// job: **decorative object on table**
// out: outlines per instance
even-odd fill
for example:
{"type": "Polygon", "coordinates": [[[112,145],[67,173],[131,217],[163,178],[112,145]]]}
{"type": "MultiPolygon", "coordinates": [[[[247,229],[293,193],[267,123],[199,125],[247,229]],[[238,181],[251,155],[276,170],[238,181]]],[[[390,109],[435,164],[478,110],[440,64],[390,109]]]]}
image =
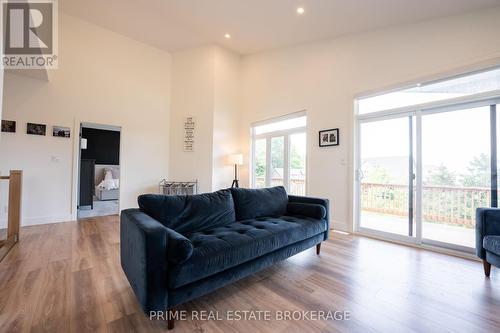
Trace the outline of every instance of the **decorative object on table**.
{"type": "Polygon", "coordinates": [[[53,136],[55,137],[59,137],[70,138],[70,129],[69,127],[53,126],[53,136]]]}
{"type": "Polygon", "coordinates": [[[337,127],[336,129],[332,129],[324,130],[319,131],[319,145],[320,147],[333,146],[338,146],[339,144],[339,130],[337,127]]]}
{"type": "Polygon", "coordinates": [[[233,188],[237,188],[239,187],[238,170],[238,165],[242,165],[243,163],[243,155],[241,154],[233,154],[227,156],[227,164],[232,165],[234,165],[234,178],[231,187],[233,188]]]}
{"type": "Polygon", "coordinates": [[[198,184],[197,180],[184,182],[168,181],[164,178],[159,184],[159,193],[166,195],[191,195],[198,194],[198,184]]]}
{"type": "Polygon", "coordinates": [[[2,120],[1,123],[1,132],[15,133],[16,131],[16,121],[4,120],[2,120]]]}
{"type": "Polygon", "coordinates": [[[27,134],[34,135],[38,135],[45,136],[46,134],[46,126],[45,124],[27,123],[27,134]]]}
{"type": "Polygon", "coordinates": [[[184,123],[184,151],[187,152],[193,152],[194,150],[195,125],[195,121],[194,117],[186,117],[184,123]]]}

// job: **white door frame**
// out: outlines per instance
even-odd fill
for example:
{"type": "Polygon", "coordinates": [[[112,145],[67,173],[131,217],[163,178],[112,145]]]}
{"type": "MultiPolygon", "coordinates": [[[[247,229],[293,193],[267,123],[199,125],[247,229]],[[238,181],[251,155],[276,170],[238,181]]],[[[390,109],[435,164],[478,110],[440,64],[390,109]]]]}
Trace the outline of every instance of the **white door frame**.
{"type": "MultiPolygon", "coordinates": [[[[118,125],[107,125],[90,122],[86,122],[75,118],[73,128],[74,128],[73,143],[73,163],[72,167],[71,210],[71,217],[73,221],[76,221],[78,217],[78,208],[79,188],[81,147],[81,143],[80,136],[81,138],[82,127],[86,127],[109,130],[120,131],[120,145],[119,149],[120,153],[119,159],[120,173],[120,178],[122,174],[123,134],[123,128],[118,125]]],[[[119,198],[122,198],[123,181],[120,179],[119,198]]],[[[118,200],[120,212],[122,205],[122,200],[118,200]]]]}

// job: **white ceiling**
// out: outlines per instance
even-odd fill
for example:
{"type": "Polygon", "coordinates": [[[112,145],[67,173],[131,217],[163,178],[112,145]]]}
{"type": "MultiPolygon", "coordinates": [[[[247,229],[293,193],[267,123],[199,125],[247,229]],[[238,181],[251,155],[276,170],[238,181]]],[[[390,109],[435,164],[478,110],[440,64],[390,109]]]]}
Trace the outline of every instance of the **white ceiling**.
{"type": "Polygon", "coordinates": [[[175,51],[215,43],[242,54],[247,54],[294,44],[359,32],[394,25],[409,23],[493,7],[500,6],[500,0],[58,0],[62,11],[135,39],[169,51],[175,51]],[[296,15],[296,9],[299,5],[305,8],[305,12],[302,16],[296,15]],[[224,33],[230,33],[232,38],[227,41],[224,37],[224,33]]]}

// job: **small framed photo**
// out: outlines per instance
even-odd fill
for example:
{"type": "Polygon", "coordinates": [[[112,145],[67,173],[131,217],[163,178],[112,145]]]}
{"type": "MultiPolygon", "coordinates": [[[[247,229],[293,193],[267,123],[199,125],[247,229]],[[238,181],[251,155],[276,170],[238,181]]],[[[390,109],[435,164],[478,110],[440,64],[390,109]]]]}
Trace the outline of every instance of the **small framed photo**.
{"type": "Polygon", "coordinates": [[[27,123],[27,134],[34,135],[38,135],[45,136],[46,134],[46,125],[44,124],[27,123]]]}
{"type": "Polygon", "coordinates": [[[53,130],[52,132],[54,137],[57,137],[70,138],[70,128],[66,127],[57,126],[53,126],[53,130]]]}
{"type": "Polygon", "coordinates": [[[339,144],[339,129],[337,128],[335,129],[331,129],[319,131],[319,146],[321,147],[334,146],[338,146],[339,144]]]}
{"type": "Polygon", "coordinates": [[[4,120],[2,120],[1,123],[1,132],[15,133],[16,131],[16,121],[4,120]]]}

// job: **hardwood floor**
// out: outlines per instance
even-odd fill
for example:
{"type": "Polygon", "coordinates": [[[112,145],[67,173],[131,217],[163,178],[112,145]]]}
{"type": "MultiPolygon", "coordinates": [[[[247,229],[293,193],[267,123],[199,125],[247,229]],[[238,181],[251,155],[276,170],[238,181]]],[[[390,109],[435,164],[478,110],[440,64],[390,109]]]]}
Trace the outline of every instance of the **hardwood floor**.
{"type": "MultiPolygon", "coordinates": [[[[304,310],[349,311],[351,319],[346,321],[279,321],[275,320],[267,321],[204,321],[198,320],[176,321],[174,332],[443,332],[500,332],[500,269],[493,268],[489,279],[484,277],[482,263],[371,239],[334,233],[332,240],[324,242],[319,257],[312,248],[272,267],[182,306],[178,310],[194,311],[207,310],[224,314],[227,310],[298,311],[304,310]]],[[[22,228],[20,241],[0,264],[0,332],[126,332],[167,331],[167,321],[150,321],[141,311],[119,264],[119,225],[117,215],[71,222],[22,228]]]]}

